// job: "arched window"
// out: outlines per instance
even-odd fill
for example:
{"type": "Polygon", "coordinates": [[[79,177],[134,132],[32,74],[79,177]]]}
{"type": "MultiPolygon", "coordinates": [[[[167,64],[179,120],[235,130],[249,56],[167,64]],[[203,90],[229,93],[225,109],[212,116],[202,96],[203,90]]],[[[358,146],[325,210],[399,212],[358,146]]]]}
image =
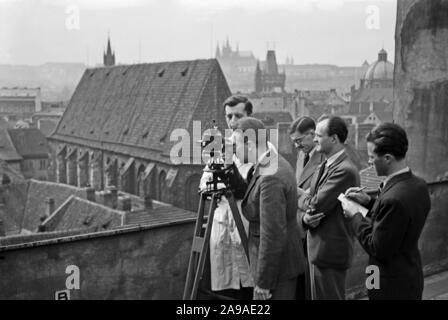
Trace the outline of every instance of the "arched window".
{"type": "Polygon", "coordinates": [[[163,169],[159,174],[158,181],[158,196],[157,198],[159,201],[166,202],[167,196],[166,177],[166,173],[163,169]]]}
{"type": "Polygon", "coordinates": [[[143,197],[145,196],[146,188],[145,188],[143,176],[144,176],[145,166],[142,164],[138,167],[137,176],[136,182],[137,181],[136,191],[138,196],[143,197]]]}
{"type": "Polygon", "coordinates": [[[157,184],[157,171],[155,167],[150,174],[149,181],[149,194],[152,199],[157,199],[158,201],[157,184]]]}

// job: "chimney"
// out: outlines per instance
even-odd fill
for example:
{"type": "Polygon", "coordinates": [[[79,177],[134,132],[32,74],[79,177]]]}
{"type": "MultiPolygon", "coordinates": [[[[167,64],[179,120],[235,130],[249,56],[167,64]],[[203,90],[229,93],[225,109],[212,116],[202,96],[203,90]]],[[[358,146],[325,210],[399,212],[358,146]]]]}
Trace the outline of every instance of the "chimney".
{"type": "Polygon", "coordinates": [[[132,205],[131,198],[126,196],[124,197],[119,197],[118,200],[118,206],[119,210],[123,211],[127,211],[127,212],[131,211],[132,205]]]}
{"type": "Polygon", "coordinates": [[[112,195],[110,191],[102,191],[104,199],[104,205],[110,208],[112,208],[113,205],[112,200],[113,195],[112,195]]]}
{"type": "Polygon", "coordinates": [[[112,196],[111,197],[111,203],[112,203],[111,207],[114,209],[116,209],[118,206],[118,191],[116,187],[114,186],[110,186],[107,188],[109,192],[112,196]]]}
{"type": "Polygon", "coordinates": [[[51,215],[55,210],[55,200],[52,198],[49,197],[46,199],[47,209],[46,213],[47,217],[51,216],[51,215]]]}
{"type": "Polygon", "coordinates": [[[152,199],[150,195],[145,195],[144,200],[144,206],[146,210],[154,209],[153,208],[153,203],[152,199]]]}
{"type": "Polygon", "coordinates": [[[40,217],[40,223],[38,227],[37,232],[45,232],[46,230],[46,226],[44,225],[44,221],[48,218],[46,217],[48,216],[44,215],[40,217]]]}
{"type": "Polygon", "coordinates": [[[86,187],[85,189],[86,193],[86,197],[88,201],[95,202],[96,198],[95,197],[95,189],[92,187],[86,187]]]}

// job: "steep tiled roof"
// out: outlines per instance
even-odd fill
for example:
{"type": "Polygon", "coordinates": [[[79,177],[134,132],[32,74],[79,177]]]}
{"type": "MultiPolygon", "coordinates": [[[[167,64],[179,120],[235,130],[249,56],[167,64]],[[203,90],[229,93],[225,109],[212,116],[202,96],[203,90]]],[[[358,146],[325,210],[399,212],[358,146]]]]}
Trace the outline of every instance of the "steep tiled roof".
{"type": "Polygon", "coordinates": [[[131,225],[135,224],[148,225],[157,224],[165,222],[173,222],[181,220],[195,218],[197,214],[194,212],[173,206],[173,205],[153,200],[151,209],[145,209],[143,199],[134,195],[119,191],[117,196],[125,196],[131,198],[132,206],[132,211],[126,214],[124,220],[124,225],[131,225]]]}
{"type": "Polygon", "coordinates": [[[8,133],[8,129],[0,129],[0,159],[6,161],[19,161],[23,159],[18,152],[15,147],[8,133]]]}
{"type": "Polygon", "coordinates": [[[0,212],[1,218],[3,220],[7,235],[13,234],[17,234],[21,232],[25,209],[27,194],[28,187],[29,181],[23,181],[18,183],[12,183],[7,186],[1,186],[0,188],[1,200],[4,204],[4,208],[3,212],[0,212]]]}
{"type": "Polygon", "coordinates": [[[68,200],[53,213],[44,223],[47,231],[58,231],[78,229],[98,228],[98,231],[120,226],[122,225],[122,219],[123,213],[97,203],[89,201],[73,196],[71,196],[68,200]]]}
{"type": "Polygon", "coordinates": [[[11,167],[8,163],[0,159],[0,183],[4,176],[6,175],[12,183],[23,182],[25,179],[21,173],[16,171],[15,169],[11,167]]]}
{"type": "Polygon", "coordinates": [[[202,126],[216,118],[219,127],[225,128],[226,124],[221,104],[230,95],[230,91],[217,60],[204,60],[184,61],[148,64],[127,65],[86,70],[67,108],[51,138],[61,141],[70,142],[140,157],[164,161],[162,155],[169,155],[169,150],[174,142],[170,142],[170,134],[175,129],[181,128],[191,130],[193,120],[202,121],[202,126]]]}
{"type": "Polygon", "coordinates": [[[377,191],[378,188],[381,182],[384,181],[384,177],[379,177],[377,176],[375,168],[372,166],[360,171],[361,182],[361,186],[366,188],[367,191],[377,191]]]}
{"type": "MultiPolygon", "coordinates": [[[[74,230],[84,230],[88,232],[93,232],[130,225],[155,225],[195,219],[196,213],[154,200],[151,209],[145,209],[143,198],[119,191],[118,196],[131,198],[132,206],[132,212],[126,212],[111,208],[97,202],[86,201],[86,189],[67,185],[43,181],[37,181],[32,179],[18,183],[12,183],[7,186],[0,186],[0,202],[4,203],[3,210],[0,206],[0,217],[3,221],[7,236],[31,233],[34,234],[41,223],[41,219],[47,212],[47,205],[46,200],[49,196],[55,200],[55,210],[51,216],[47,218],[45,222],[46,232],[74,230]]],[[[97,194],[96,200],[100,199],[97,194]]]]}
{"type": "Polygon", "coordinates": [[[39,129],[35,128],[23,128],[21,129],[9,129],[7,130],[12,142],[14,145],[18,153],[24,158],[48,157],[49,151],[47,140],[43,133],[39,129]]]}
{"type": "Polygon", "coordinates": [[[22,226],[24,228],[31,231],[35,231],[38,226],[39,226],[41,217],[46,214],[47,207],[46,200],[48,198],[53,198],[55,202],[55,208],[57,208],[67,200],[70,196],[74,195],[82,198],[86,198],[86,191],[82,189],[72,186],[44,181],[30,180],[28,190],[26,197],[26,204],[22,226]]]}

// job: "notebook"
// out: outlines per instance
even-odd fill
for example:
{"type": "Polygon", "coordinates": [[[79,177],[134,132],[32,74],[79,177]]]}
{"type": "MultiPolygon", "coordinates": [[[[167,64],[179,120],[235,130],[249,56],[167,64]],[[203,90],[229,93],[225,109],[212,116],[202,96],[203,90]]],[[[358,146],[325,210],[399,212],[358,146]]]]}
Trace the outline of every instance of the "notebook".
{"type": "Polygon", "coordinates": [[[365,218],[369,210],[361,205],[352,200],[348,198],[343,194],[342,193],[338,196],[338,200],[342,203],[346,204],[348,208],[353,208],[353,212],[354,211],[360,212],[365,218]]]}

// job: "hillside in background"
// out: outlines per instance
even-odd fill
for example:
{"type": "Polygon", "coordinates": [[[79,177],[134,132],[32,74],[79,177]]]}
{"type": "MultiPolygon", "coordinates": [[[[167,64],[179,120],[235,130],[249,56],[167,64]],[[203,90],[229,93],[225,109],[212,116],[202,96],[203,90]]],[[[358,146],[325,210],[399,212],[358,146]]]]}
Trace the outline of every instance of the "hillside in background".
{"type": "Polygon", "coordinates": [[[0,87],[41,87],[42,101],[68,101],[73,93],[86,67],[83,63],[45,63],[45,64],[36,66],[22,65],[0,65],[0,87]]]}

